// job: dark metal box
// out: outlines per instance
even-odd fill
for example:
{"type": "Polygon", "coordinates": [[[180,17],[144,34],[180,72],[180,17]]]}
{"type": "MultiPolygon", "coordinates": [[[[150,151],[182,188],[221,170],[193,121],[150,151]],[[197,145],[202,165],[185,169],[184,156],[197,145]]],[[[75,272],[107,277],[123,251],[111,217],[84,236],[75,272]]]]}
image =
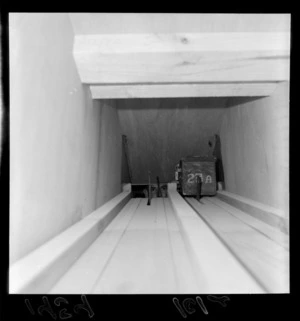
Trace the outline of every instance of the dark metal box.
{"type": "Polygon", "coordinates": [[[202,182],[201,191],[201,195],[216,195],[216,175],[215,164],[216,160],[214,157],[210,157],[190,156],[191,157],[186,157],[180,160],[180,169],[181,169],[179,177],[180,190],[183,195],[197,195],[197,176],[199,176],[202,182]]]}

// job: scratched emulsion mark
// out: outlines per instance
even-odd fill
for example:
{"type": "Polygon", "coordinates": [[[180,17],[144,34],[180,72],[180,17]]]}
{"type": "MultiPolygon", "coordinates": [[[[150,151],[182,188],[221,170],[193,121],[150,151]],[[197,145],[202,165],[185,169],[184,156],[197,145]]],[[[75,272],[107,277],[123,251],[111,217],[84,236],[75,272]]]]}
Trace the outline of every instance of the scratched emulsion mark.
{"type": "MultiPolygon", "coordinates": [[[[187,298],[182,301],[182,304],[180,304],[179,299],[175,297],[173,298],[173,302],[175,306],[183,318],[187,318],[187,316],[192,314],[196,312],[197,303],[205,315],[208,315],[209,313],[201,297],[200,296],[196,296],[196,300],[195,300],[191,298],[187,298]]],[[[226,296],[219,297],[212,295],[208,295],[207,298],[210,301],[219,303],[222,307],[226,307],[227,306],[226,301],[227,301],[231,300],[226,296]]]]}

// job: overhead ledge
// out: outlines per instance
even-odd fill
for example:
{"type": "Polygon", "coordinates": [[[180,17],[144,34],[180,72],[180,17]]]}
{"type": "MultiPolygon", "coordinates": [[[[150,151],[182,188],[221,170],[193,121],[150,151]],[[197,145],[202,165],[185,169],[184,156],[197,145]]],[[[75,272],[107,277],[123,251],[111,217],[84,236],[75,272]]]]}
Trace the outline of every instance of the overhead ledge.
{"type": "Polygon", "coordinates": [[[153,98],[198,97],[220,97],[243,96],[270,96],[275,89],[278,83],[276,82],[259,82],[255,83],[210,83],[188,84],[190,83],[182,84],[140,84],[108,85],[91,85],[90,87],[93,99],[111,99],[115,98],[119,99],[134,98],[153,98]]]}
{"type": "Polygon", "coordinates": [[[289,80],[290,33],[274,32],[225,32],[223,33],[207,33],[135,34],[85,35],[75,35],[73,52],[78,71],[82,82],[90,85],[101,84],[131,84],[192,82],[196,83],[215,82],[265,82],[265,83],[289,80]]]}

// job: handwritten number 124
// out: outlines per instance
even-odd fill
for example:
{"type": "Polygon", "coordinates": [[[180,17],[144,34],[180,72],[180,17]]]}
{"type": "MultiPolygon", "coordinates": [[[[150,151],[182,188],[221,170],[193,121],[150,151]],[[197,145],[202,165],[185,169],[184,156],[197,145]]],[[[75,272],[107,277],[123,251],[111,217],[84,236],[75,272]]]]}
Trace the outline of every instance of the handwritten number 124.
{"type": "MultiPolygon", "coordinates": [[[[55,312],[51,306],[47,296],[42,296],[42,300],[44,304],[38,307],[37,312],[42,316],[46,311],[55,321],[57,318],[57,316],[55,312]]],[[[91,308],[89,304],[85,295],[81,295],[82,304],[78,304],[74,306],[74,312],[77,313],[80,309],[85,310],[88,314],[89,318],[91,318],[95,315],[91,308]]],[[[59,312],[59,318],[63,320],[67,319],[72,317],[72,314],[67,312],[67,308],[62,308],[59,312]]],[[[69,304],[69,303],[65,298],[61,297],[57,297],[54,301],[55,306],[60,306],[63,304],[69,304]]],[[[30,312],[30,313],[34,315],[35,313],[29,300],[25,298],[25,303],[30,312]]]]}

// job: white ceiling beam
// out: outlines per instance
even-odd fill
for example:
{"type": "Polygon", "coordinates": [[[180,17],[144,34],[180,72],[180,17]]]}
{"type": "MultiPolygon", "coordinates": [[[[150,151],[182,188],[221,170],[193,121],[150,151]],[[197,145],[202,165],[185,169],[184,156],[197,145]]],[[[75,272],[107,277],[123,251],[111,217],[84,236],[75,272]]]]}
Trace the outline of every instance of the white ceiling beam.
{"type": "Polygon", "coordinates": [[[290,24],[291,14],[236,14],[208,14],[190,13],[186,14],[148,13],[70,13],[69,15],[76,35],[81,34],[96,34],[153,33],[167,33],[188,32],[192,33],[213,32],[267,32],[290,31],[290,24]]]}
{"type": "Polygon", "coordinates": [[[289,79],[289,65],[290,43],[289,33],[269,33],[258,32],[232,33],[226,32],[221,33],[153,34],[96,35],[76,36],[74,46],[74,56],[82,82],[90,84],[137,83],[208,82],[254,82],[261,81],[265,82],[284,81],[289,79]]]}
{"type": "Polygon", "coordinates": [[[275,89],[278,83],[274,82],[275,83],[226,83],[192,84],[148,84],[114,85],[91,85],[90,87],[93,99],[133,98],[160,98],[183,97],[221,97],[244,96],[269,96],[275,89]]]}
{"type": "Polygon", "coordinates": [[[289,51],[289,34],[284,32],[274,33],[267,32],[255,33],[249,32],[245,33],[237,32],[233,33],[191,33],[157,34],[122,34],[84,35],[75,37],[75,52],[78,53],[84,52],[89,53],[111,54],[134,53],[193,52],[218,52],[255,51],[259,52],[266,51],[289,51]]]}

